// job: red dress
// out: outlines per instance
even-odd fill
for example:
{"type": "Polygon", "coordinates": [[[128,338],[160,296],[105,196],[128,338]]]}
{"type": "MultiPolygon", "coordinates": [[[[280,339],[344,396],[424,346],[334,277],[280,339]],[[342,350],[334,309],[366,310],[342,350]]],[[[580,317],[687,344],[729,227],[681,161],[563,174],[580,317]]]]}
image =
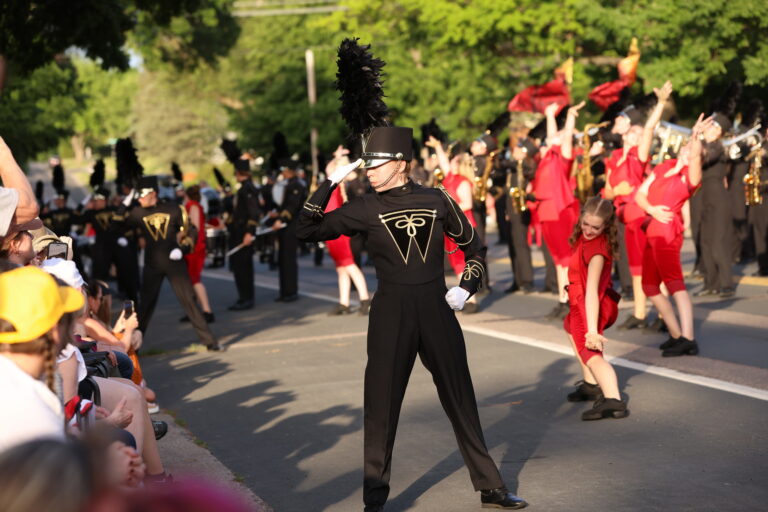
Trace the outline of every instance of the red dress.
{"type": "MultiPolygon", "coordinates": [[[[204,266],[206,255],[206,241],[205,218],[202,206],[197,201],[188,200],[184,205],[189,216],[191,217],[191,209],[196,206],[201,217],[200,222],[200,229],[198,229],[197,237],[193,251],[191,253],[184,256],[187,266],[189,276],[193,285],[199,283],[201,279],[201,273],[204,266]]],[[[190,219],[190,225],[192,224],[190,219]]]]}
{"type": "MultiPolygon", "coordinates": [[[[336,267],[343,267],[355,264],[354,258],[351,249],[349,236],[341,235],[338,238],[326,241],[325,243],[334,262],[336,267]]],[[[334,210],[342,206],[344,202],[340,187],[343,186],[343,183],[335,188],[325,209],[326,213],[334,210]]]]}
{"type": "Polygon", "coordinates": [[[610,170],[609,183],[614,188],[624,181],[628,182],[633,189],[629,194],[616,196],[613,201],[620,221],[625,224],[624,237],[630,271],[633,276],[642,276],[642,261],[645,242],[645,234],[642,228],[646,213],[637,204],[634,199],[637,189],[643,183],[648,167],[648,163],[640,161],[637,146],[630,148],[625,160],[619,165],[619,161],[623,155],[624,149],[616,149],[604,164],[610,170]]]}
{"type": "MultiPolygon", "coordinates": [[[[466,264],[463,251],[458,250],[458,246],[448,236],[444,235],[444,240],[445,250],[448,255],[449,262],[456,275],[460,276],[463,272],[466,264]]],[[[467,182],[471,188],[472,184],[466,177],[459,174],[452,173],[448,173],[442,183],[443,186],[456,203],[460,203],[458,196],[458,188],[462,183],[467,182]]],[[[469,222],[474,228],[477,225],[471,208],[463,211],[469,222]]]]}
{"type": "Polygon", "coordinates": [[[646,242],[643,253],[642,274],[643,291],[648,296],[661,294],[660,283],[664,282],[670,293],[685,290],[685,286],[680,257],[684,227],[681,209],[698,187],[690,184],[687,165],[676,174],[665,178],[666,173],[675,167],[677,160],[673,159],[666,161],[654,168],[653,173],[655,177],[649,188],[647,196],[649,203],[654,206],[661,205],[667,206],[674,216],[671,222],[664,224],[650,216],[646,223],[646,242]]]}
{"type": "Polygon", "coordinates": [[[582,234],[573,249],[568,268],[568,293],[570,305],[570,310],[564,321],[564,328],[573,338],[580,358],[585,365],[589,359],[596,355],[602,355],[601,351],[591,350],[585,347],[587,329],[585,292],[589,262],[595,255],[602,255],[605,259],[598,285],[598,298],[599,310],[597,327],[599,335],[615,321],[618,310],[618,302],[605,297],[612,288],[611,272],[612,264],[612,256],[606,234],[604,233],[590,240],[586,240],[582,234]]]}
{"type": "Polygon", "coordinates": [[[571,250],[568,240],[579,215],[579,203],[573,194],[573,190],[570,184],[570,176],[573,160],[564,158],[560,146],[552,146],[539,163],[532,185],[534,194],[537,200],[537,216],[542,228],[544,240],[556,265],[567,266],[570,258],[571,250]]]}

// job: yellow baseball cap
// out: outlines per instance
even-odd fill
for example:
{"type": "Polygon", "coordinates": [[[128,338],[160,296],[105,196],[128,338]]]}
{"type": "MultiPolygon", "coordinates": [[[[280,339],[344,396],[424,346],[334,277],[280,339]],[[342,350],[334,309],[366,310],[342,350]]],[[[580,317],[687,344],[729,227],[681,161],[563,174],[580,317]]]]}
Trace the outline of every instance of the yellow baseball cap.
{"type": "Polygon", "coordinates": [[[27,266],[8,271],[0,274],[0,317],[13,325],[16,331],[0,333],[0,343],[21,343],[35,340],[53,328],[64,313],[76,311],[84,306],[84,297],[80,291],[68,286],[59,286],[51,275],[36,267],[27,266]]]}

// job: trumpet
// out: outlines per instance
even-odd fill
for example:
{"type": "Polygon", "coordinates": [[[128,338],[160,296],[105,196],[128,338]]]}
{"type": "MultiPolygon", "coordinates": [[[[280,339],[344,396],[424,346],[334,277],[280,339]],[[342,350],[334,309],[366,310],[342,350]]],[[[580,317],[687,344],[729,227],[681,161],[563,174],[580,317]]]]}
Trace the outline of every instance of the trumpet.
{"type": "Polygon", "coordinates": [[[762,205],[763,201],[761,187],[767,184],[768,181],[761,181],[761,171],[763,155],[766,152],[762,146],[762,137],[757,133],[758,142],[747,157],[747,160],[751,160],[750,166],[748,172],[743,178],[745,194],[745,205],[750,206],[762,205]]]}
{"type": "Polygon", "coordinates": [[[577,165],[575,176],[577,185],[576,194],[582,204],[593,195],[593,189],[594,177],[592,171],[592,165],[590,153],[592,144],[591,135],[596,134],[599,129],[608,125],[609,121],[597,124],[589,124],[585,125],[581,142],[583,153],[581,165],[577,165]]]}
{"type": "Polygon", "coordinates": [[[516,169],[517,187],[511,187],[511,181],[512,173],[510,172],[507,176],[507,187],[511,200],[513,210],[519,214],[527,210],[525,188],[526,190],[526,185],[524,181],[523,170],[523,159],[517,161],[516,169]]]}
{"type": "Polygon", "coordinates": [[[494,150],[487,155],[482,176],[475,176],[474,181],[473,197],[476,202],[484,202],[488,191],[488,180],[496,157],[498,153],[498,150],[494,150]]]}

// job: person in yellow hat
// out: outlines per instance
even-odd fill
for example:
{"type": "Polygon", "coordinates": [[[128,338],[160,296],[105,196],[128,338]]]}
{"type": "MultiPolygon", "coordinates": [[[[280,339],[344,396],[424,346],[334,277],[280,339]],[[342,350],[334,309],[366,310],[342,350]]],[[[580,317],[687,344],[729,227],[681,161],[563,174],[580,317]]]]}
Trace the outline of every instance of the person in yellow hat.
{"type": "Polygon", "coordinates": [[[60,348],[57,340],[65,338],[55,331],[61,327],[65,329],[69,327],[58,325],[62,315],[80,310],[85,305],[82,293],[68,286],[59,286],[53,277],[39,268],[27,266],[0,273],[0,398],[5,406],[0,411],[0,451],[30,440],[40,438],[64,438],[64,417],[60,401],[53,391],[55,361],[60,348]],[[40,380],[44,374],[46,378],[47,386],[40,380]]]}

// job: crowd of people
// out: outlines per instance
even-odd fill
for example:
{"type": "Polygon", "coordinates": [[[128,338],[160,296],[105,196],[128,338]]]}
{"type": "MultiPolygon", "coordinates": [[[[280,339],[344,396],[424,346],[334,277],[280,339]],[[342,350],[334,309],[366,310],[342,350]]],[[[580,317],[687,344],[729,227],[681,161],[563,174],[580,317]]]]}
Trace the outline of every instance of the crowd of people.
{"type": "Polygon", "coordinates": [[[8,510],[45,510],[46,499],[59,504],[58,510],[80,510],[89,500],[96,511],[122,500],[122,510],[152,510],[150,497],[174,485],[157,448],[169,426],[153,419],[158,399],[142,374],[139,356],[166,277],[202,344],[211,352],[223,349],[210,328],[217,318],[200,275],[208,260],[215,266],[227,260],[235,280],[233,313],[255,308],[255,255],[279,273],[278,303],[298,300],[298,254],[313,251],[318,265],[327,249],[337,271],[339,300],[331,315],[352,314],[351,292],[358,291],[360,315],[370,314],[365,390],[365,510],[381,510],[387,499],[394,434],[405,389],[417,353],[430,370],[484,507],[520,509],[527,503],[507,490],[486,449],[467,365],[463,337],[454,310],[472,314],[481,309],[476,295],[490,292],[491,277],[485,262],[488,219],[495,219],[500,243],[508,245],[513,281],[505,293],[535,292],[532,247],[540,246],[546,265],[544,288],[559,298],[548,319],[562,322],[584,376],[567,400],[595,402],[582,416],[585,421],[628,416],[612,366],[603,358],[604,330],[616,321],[620,297],[633,300],[633,311],[618,328],[665,330],[669,338],[659,345],[664,357],[699,354],[693,326],[693,306],[682,272],[681,251],[686,230],[690,228],[704,285],[698,294],[731,297],[735,292],[733,262],[756,256],[759,275],[768,275],[768,217],[758,170],[767,163],[765,111],[755,106],[737,120],[732,112],[716,110],[701,115],[691,129],[665,124],[681,139],[674,145],[659,129],[672,98],[671,82],[654,90],[651,103],[608,109],[600,124],[577,131],[577,121],[584,105],[548,105],[539,125],[531,127],[502,116],[468,144],[451,140],[433,123],[424,126],[423,147],[414,149],[412,130],[381,122],[350,128],[365,141],[361,148],[339,146],[317,177],[309,174],[295,158],[277,158],[256,183],[253,158],[228,139],[220,147],[234,168],[235,187],[217,170],[217,188],[202,182],[186,187],[178,165],[171,176],[145,176],[129,138],[116,144],[118,176],[113,190],[106,184],[104,162],[95,164],[87,199],[70,208],[61,162],[52,161],[55,198],[47,203],[33,188],[0,138],[0,391],[9,404],[0,423],[0,500],[8,510]],[[12,493],[42,465],[47,467],[34,477],[40,489],[66,473],[68,496],[12,493]],[[373,302],[361,266],[374,264],[378,283],[373,302]],[[656,324],[649,323],[648,299],[658,313],[656,324]],[[744,180],[759,179],[744,197],[744,180]],[[123,489],[143,489],[145,493],[123,493],[123,489]],[[446,289],[445,273],[456,282],[446,289]],[[612,285],[617,273],[620,293],[612,285]]]}

